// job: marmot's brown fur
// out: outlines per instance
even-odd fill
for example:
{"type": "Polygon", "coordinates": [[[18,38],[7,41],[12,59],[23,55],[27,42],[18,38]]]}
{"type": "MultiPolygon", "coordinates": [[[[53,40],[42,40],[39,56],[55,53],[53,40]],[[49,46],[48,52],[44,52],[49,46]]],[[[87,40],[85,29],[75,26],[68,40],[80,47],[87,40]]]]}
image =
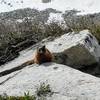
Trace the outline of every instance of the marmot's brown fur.
{"type": "Polygon", "coordinates": [[[47,62],[51,62],[53,58],[52,53],[44,46],[40,47],[42,48],[37,48],[34,59],[33,59],[22,64],[23,65],[30,65],[34,63],[39,64],[41,64],[47,62]]]}
{"type": "Polygon", "coordinates": [[[34,63],[39,64],[41,64],[47,62],[51,62],[53,57],[52,56],[51,52],[44,46],[42,46],[42,47],[37,49],[35,56],[34,60],[33,58],[34,62],[34,63]]]}

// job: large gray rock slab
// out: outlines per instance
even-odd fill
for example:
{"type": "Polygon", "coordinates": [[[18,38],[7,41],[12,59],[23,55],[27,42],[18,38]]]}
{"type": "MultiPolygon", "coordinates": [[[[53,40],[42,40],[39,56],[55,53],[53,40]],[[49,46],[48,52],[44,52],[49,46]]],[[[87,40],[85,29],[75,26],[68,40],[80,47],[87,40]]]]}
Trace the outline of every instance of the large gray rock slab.
{"type": "Polygon", "coordinates": [[[51,42],[49,42],[46,44],[48,49],[52,52],[54,53],[55,58],[55,62],[60,63],[67,65],[72,66],[75,68],[80,68],[84,66],[88,66],[99,62],[100,54],[100,47],[96,38],[87,30],[84,30],[78,33],[73,32],[71,33],[65,34],[51,42]]]}
{"type": "Polygon", "coordinates": [[[1,78],[0,79],[0,83],[3,83],[1,84],[0,85],[0,94],[2,94],[6,93],[9,95],[20,96],[24,95],[24,93],[29,91],[31,96],[31,94],[35,94],[35,92],[38,86],[42,83],[50,84],[50,86],[52,90],[54,93],[52,96],[48,97],[47,96],[47,100],[100,100],[100,79],[85,73],[79,71],[69,67],[68,66],[54,63],[46,63],[39,66],[39,65],[34,64],[25,68],[21,70],[10,74],[1,78]]]}

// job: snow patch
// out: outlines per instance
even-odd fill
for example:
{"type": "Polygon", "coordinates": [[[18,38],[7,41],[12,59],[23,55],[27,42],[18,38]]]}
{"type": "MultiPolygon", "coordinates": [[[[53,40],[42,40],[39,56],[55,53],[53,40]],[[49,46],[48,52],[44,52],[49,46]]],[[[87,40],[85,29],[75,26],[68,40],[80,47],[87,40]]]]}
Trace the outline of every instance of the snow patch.
{"type": "Polygon", "coordinates": [[[53,21],[57,21],[60,22],[58,21],[64,22],[64,18],[62,17],[62,13],[50,13],[49,17],[47,22],[49,23],[53,21]]]}
{"type": "Polygon", "coordinates": [[[17,19],[16,22],[22,23],[23,21],[23,19],[17,19]]]}
{"type": "MultiPolygon", "coordinates": [[[[35,8],[39,10],[43,10],[47,8],[51,8],[56,9],[60,11],[65,12],[65,10],[69,10],[76,9],[82,12],[79,14],[83,14],[94,13],[100,12],[100,0],[86,0],[88,1],[80,0],[73,0],[75,1],[71,0],[53,0],[49,3],[42,3],[41,0],[23,0],[23,3],[19,3],[18,4],[17,0],[6,0],[7,3],[12,2],[10,3],[14,6],[12,7],[5,5],[7,4],[1,3],[0,6],[0,12],[5,12],[15,10],[17,9],[30,7],[31,8],[35,8]]],[[[20,0],[19,0],[19,2],[22,1],[20,0]]]]}

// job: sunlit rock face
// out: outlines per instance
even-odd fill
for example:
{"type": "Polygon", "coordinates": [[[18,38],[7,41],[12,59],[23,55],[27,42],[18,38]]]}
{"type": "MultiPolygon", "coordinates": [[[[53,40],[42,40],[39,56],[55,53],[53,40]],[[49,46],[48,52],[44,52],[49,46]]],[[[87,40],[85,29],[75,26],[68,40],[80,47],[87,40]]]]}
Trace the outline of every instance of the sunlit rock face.
{"type": "Polygon", "coordinates": [[[83,73],[70,67],[61,64],[51,63],[47,63],[40,65],[36,65],[34,64],[23,69],[19,71],[14,72],[8,75],[4,76],[0,78],[0,95],[7,93],[8,95],[15,96],[21,96],[28,92],[31,94],[29,95],[34,95],[37,88],[40,84],[44,82],[45,84],[49,84],[53,92],[54,92],[53,95],[49,96],[46,97],[46,100],[99,100],[100,96],[100,79],[85,73],[83,73]]]}
{"type": "Polygon", "coordinates": [[[100,52],[99,54],[100,50],[100,47],[97,40],[96,39],[88,30],[84,30],[78,33],[72,32],[65,34],[51,42],[47,43],[47,47],[53,52],[54,52],[55,58],[56,59],[54,59],[56,63],[64,64],[66,65],[73,66],[75,68],[80,68],[84,66],[88,66],[96,63],[99,62],[100,52]]]}

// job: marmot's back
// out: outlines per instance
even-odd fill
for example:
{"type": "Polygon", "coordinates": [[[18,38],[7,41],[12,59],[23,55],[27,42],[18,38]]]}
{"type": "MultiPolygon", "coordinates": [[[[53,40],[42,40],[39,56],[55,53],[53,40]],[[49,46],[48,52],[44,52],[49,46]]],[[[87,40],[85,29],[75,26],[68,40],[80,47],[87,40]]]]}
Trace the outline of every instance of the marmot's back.
{"type": "Polygon", "coordinates": [[[47,62],[51,62],[53,57],[52,56],[51,52],[44,46],[42,46],[42,47],[37,49],[34,60],[34,63],[41,64],[47,62]]]}

